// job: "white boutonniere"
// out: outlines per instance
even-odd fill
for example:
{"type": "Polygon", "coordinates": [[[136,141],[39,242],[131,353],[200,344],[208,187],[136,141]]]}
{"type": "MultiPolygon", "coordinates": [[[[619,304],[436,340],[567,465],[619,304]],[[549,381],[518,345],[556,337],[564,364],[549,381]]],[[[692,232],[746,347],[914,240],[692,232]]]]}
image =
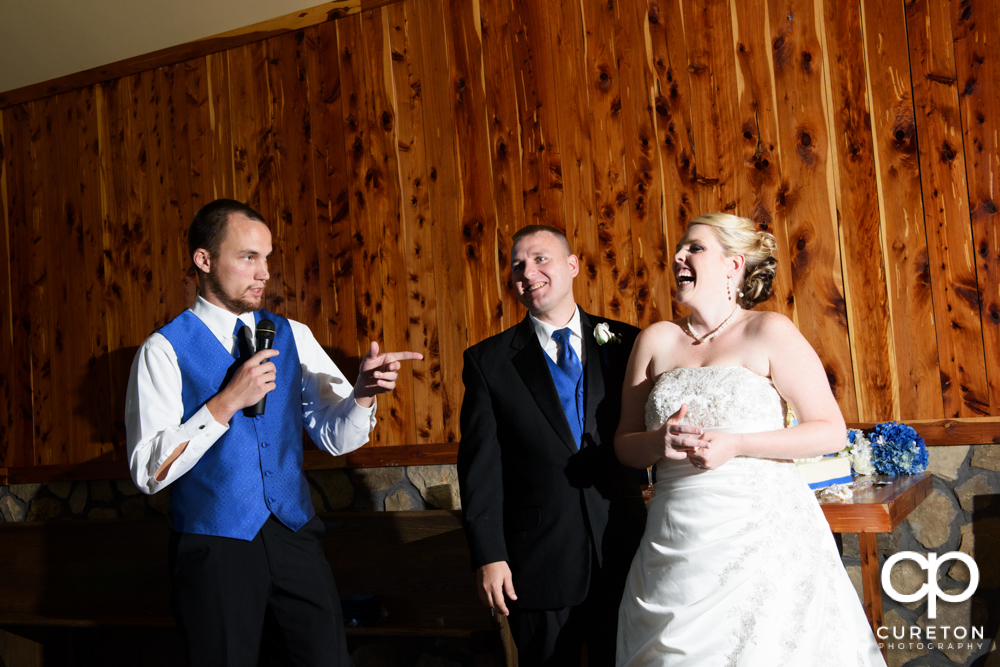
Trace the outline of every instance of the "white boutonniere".
{"type": "Polygon", "coordinates": [[[621,335],[612,333],[609,325],[605,321],[596,325],[594,329],[594,336],[598,344],[603,346],[609,343],[621,343],[621,335]]]}

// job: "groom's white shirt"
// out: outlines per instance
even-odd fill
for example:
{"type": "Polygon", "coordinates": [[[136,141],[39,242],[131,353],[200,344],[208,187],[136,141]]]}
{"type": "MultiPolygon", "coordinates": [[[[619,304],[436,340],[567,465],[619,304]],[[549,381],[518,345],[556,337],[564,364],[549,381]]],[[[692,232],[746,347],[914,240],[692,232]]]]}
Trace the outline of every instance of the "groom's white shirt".
{"type": "Polygon", "coordinates": [[[586,346],[583,344],[580,308],[577,305],[569,322],[560,326],[554,326],[539,320],[529,313],[530,319],[539,342],[545,352],[553,362],[558,362],[558,343],[552,338],[552,334],[557,330],[568,327],[571,329],[570,344],[580,359],[582,364],[586,364],[585,353],[586,346]]]}

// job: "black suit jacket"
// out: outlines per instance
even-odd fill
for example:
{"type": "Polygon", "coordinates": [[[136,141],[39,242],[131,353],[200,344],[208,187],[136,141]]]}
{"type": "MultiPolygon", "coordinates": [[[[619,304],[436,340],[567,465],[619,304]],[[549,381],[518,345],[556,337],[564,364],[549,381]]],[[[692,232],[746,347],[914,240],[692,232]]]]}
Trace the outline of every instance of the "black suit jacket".
{"type": "Polygon", "coordinates": [[[521,323],[466,350],[464,357],[465,394],[461,414],[461,442],[457,460],[464,518],[473,567],[504,560],[510,564],[519,607],[537,609],[574,606],[586,599],[591,578],[592,557],[595,553],[601,570],[622,585],[645,526],[645,510],[636,471],[619,464],[613,450],[613,437],[618,424],[625,369],[638,329],[630,325],[580,312],[585,344],[585,420],[581,448],[577,449],[540,343],[528,316],[521,323]],[[622,341],[599,346],[591,333],[599,322],[607,322],[622,341]]]}

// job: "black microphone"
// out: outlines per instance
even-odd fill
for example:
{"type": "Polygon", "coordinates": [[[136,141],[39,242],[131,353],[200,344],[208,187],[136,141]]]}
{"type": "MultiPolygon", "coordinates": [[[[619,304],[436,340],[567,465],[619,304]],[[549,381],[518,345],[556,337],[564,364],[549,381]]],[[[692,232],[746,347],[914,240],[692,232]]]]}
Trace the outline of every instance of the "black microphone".
{"type": "MultiPolygon", "coordinates": [[[[256,342],[256,351],[272,349],[275,336],[275,328],[273,322],[267,319],[262,319],[257,323],[255,336],[256,342]]],[[[266,394],[257,404],[244,408],[243,413],[245,417],[253,417],[265,414],[266,394]]],[[[264,364],[267,360],[260,362],[264,364]]]]}

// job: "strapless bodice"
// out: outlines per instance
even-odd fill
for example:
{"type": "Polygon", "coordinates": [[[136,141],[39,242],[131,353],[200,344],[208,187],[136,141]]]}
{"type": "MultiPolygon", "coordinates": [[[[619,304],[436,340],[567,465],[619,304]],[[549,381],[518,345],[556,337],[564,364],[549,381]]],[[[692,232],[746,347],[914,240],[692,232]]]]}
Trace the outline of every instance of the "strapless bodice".
{"type": "Polygon", "coordinates": [[[743,366],[712,366],[708,367],[675,368],[660,375],[648,397],[645,409],[646,430],[656,430],[686,402],[688,410],[682,422],[698,428],[736,432],[757,432],[782,429],[785,424],[786,404],[775,389],[770,379],[759,375],[743,366]]]}

